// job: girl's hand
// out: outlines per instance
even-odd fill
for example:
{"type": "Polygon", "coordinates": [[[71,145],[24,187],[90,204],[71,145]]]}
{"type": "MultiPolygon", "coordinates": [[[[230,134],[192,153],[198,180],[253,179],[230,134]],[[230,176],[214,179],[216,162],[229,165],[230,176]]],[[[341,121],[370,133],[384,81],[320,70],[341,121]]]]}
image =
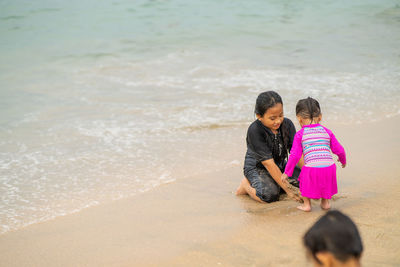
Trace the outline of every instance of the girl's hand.
{"type": "Polygon", "coordinates": [[[288,181],[288,175],[284,173],[281,175],[281,180],[283,183],[287,183],[288,181]]]}
{"type": "Polygon", "coordinates": [[[292,192],[294,191],[289,190],[287,193],[288,197],[289,197],[294,200],[298,202],[303,203],[303,201],[302,199],[299,195],[299,194],[292,192]]]}

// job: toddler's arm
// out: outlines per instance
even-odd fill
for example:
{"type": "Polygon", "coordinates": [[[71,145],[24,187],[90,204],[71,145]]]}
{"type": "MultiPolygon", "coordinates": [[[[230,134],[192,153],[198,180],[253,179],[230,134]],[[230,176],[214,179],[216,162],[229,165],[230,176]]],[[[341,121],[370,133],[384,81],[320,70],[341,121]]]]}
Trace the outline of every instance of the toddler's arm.
{"type": "Polygon", "coordinates": [[[330,137],[330,143],[332,152],[338,156],[339,160],[342,164],[342,165],[346,165],[346,155],[345,151],[343,147],[336,138],[332,131],[328,130],[328,133],[330,137]]]}

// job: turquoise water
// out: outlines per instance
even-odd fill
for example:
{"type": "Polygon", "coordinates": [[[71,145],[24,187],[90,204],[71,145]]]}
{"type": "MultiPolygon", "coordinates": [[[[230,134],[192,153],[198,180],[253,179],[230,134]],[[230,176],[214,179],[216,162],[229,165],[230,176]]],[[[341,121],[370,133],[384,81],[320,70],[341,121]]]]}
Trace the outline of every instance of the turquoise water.
{"type": "Polygon", "coordinates": [[[66,3],[59,1],[2,1],[0,5],[2,70],[32,67],[38,64],[76,64],[101,62],[107,59],[133,60],[157,58],[167,54],[188,51],[200,52],[217,59],[238,59],[246,61],[253,60],[263,66],[303,66],[345,68],[348,64],[358,69],[360,64],[371,64],[398,61],[400,1],[297,1],[109,1],[105,2],[91,1],[70,1],[66,3]]]}
{"type": "Polygon", "coordinates": [[[245,127],[253,118],[253,106],[257,94],[264,90],[277,90],[284,98],[286,115],[293,118],[294,105],[299,98],[313,96],[321,102],[325,120],[343,124],[363,123],[400,115],[400,1],[135,1],[17,1],[0,1],[0,234],[26,225],[79,211],[83,208],[145,192],[164,183],[173,182],[189,169],[194,173],[226,167],[232,162],[242,162],[243,158],[216,157],[210,156],[220,143],[235,140],[228,127],[245,127]],[[225,126],[227,130],[223,137],[216,137],[212,129],[225,126]]]}

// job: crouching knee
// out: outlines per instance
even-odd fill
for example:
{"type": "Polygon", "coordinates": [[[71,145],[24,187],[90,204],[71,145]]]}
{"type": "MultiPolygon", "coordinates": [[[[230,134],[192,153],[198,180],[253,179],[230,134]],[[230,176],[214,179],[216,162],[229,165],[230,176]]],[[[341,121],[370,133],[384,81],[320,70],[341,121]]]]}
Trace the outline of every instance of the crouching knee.
{"type": "Polygon", "coordinates": [[[269,203],[274,202],[279,200],[279,190],[271,189],[264,189],[260,195],[259,198],[265,202],[269,203]]]}

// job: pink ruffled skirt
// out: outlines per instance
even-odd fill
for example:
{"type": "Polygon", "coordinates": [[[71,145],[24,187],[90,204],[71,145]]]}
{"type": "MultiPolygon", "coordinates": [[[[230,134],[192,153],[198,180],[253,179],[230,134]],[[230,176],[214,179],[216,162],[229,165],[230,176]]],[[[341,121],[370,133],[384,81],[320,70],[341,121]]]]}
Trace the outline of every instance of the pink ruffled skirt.
{"type": "Polygon", "coordinates": [[[331,197],[337,193],[336,169],[336,165],[332,164],[331,166],[319,168],[303,166],[299,178],[299,188],[302,196],[313,199],[318,199],[322,198],[327,199],[331,199],[331,197]]]}

